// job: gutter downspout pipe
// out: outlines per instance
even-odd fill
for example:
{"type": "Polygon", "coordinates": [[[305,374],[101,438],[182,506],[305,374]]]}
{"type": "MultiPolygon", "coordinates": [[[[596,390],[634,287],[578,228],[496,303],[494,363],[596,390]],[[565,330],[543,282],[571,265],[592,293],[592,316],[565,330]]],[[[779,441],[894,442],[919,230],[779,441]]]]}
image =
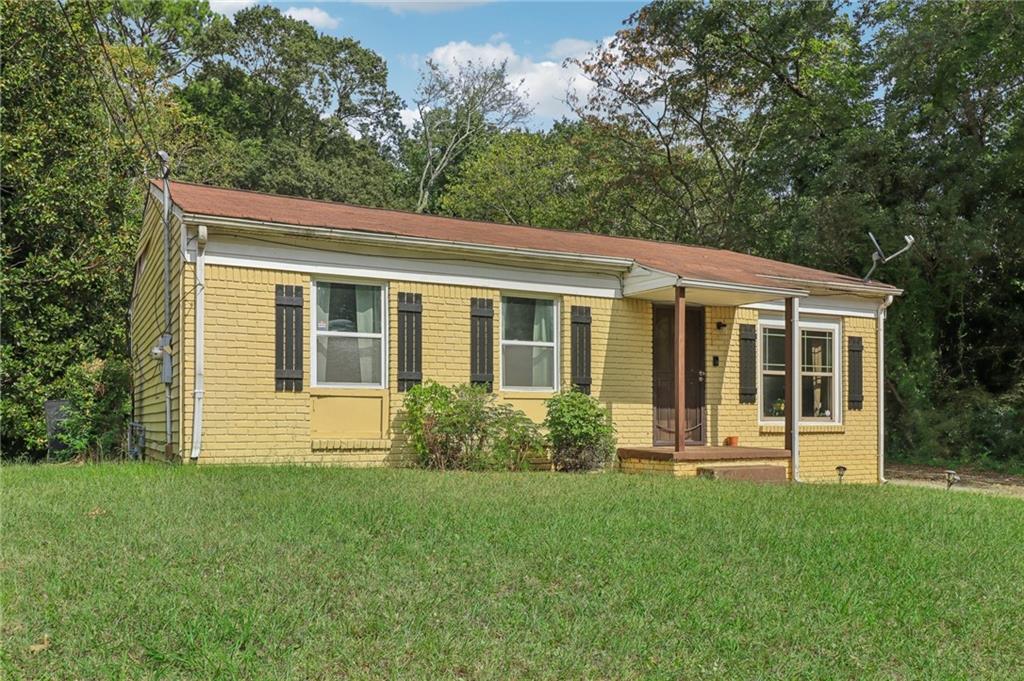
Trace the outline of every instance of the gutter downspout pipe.
{"type": "Polygon", "coordinates": [[[161,380],[164,384],[165,406],[165,457],[170,457],[172,453],[172,422],[171,415],[172,399],[171,386],[172,382],[171,327],[171,299],[170,281],[171,259],[170,215],[169,158],[165,151],[160,151],[163,198],[164,264],[163,278],[164,298],[164,332],[160,341],[162,352],[161,380]]]}
{"type": "Polygon", "coordinates": [[[195,324],[194,361],[195,373],[194,378],[192,440],[190,457],[191,461],[197,461],[200,457],[203,417],[204,386],[205,300],[205,249],[208,238],[208,233],[206,225],[198,225],[196,236],[195,283],[195,324]]]}
{"type": "Polygon", "coordinates": [[[884,393],[885,389],[884,346],[884,326],[888,307],[892,304],[894,299],[892,295],[888,295],[879,305],[876,316],[877,376],[877,415],[878,479],[879,483],[887,482],[884,475],[885,447],[885,426],[884,393]]]}
{"type": "Polygon", "coordinates": [[[801,343],[799,298],[793,297],[788,299],[787,311],[791,318],[787,322],[791,324],[792,332],[791,347],[786,349],[790,352],[791,375],[792,413],[791,429],[792,437],[790,445],[791,451],[791,476],[793,482],[801,482],[799,465],[800,461],[799,441],[801,406],[801,343]]]}

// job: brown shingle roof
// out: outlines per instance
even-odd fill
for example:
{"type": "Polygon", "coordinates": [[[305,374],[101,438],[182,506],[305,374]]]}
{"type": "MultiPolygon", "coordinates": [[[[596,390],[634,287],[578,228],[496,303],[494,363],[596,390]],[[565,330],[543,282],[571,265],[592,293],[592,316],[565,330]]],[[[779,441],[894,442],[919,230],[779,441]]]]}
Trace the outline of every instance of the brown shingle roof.
{"type": "Polygon", "coordinates": [[[866,283],[859,278],[781,262],[731,251],[672,243],[540,228],[490,223],[357,206],[345,204],[171,181],[171,199],[184,213],[239,219],[412,237],[487,246],[534,249],[564,253],[627,258],[639,264],[689,279],[733,284],[790,288],[816,287],[864,290],[865,286],[881,295],[898,292],[896,288],[874,281],[866,283]]]}

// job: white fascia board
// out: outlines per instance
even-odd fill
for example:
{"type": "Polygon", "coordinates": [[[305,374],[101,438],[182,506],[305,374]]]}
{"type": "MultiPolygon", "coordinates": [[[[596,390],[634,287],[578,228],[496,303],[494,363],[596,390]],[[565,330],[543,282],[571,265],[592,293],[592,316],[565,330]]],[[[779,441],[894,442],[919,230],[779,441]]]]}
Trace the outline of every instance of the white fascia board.
{"type": "Polygon", "coordinates": [[[879,284],[875,285],[832,282],[825,282],[814,280],[789,277],[783,277],[772,275],[761,275],[766,278],[780,281],[806,285],[810,289],[826,292],[830,291],[872,294],[882,299],[889,295],[901,295],[904,290],[885,284],[879,284]]]}
{"type": "Polygon", "coordinates": [[[676,286],[679,279],[676,275],[640,265],[634,265],[623,279],[623,295],[628,296],[635,296],[650,291],[676,286]]]}
{"type": "Polygon", "coordinates": [[[312,248],[221,236],[210,238],[205,250],[207,264],[298,272],[327,277],[345,277],[370,280],[402,281],[470,286],[516,291],[611,298],[622,297],[620,278],[616,274],[608,272],[581,272],[547,269],[535,269],[477,262],[461,258],[446,259],[442,256],[425,258],[409,258],[312,248]]]}
{"type": "MultiPolygon", "coordinates": [[[[876,316],[878,308],[878,301],[856,296],[819,296],[811,295],[801,301],[800,307],[801,315],[815,315],[849,317],[872,318],[876,316]]],[[[784,312],[785,305],[783,300],[748,304],[741,307],[780,314],[784,312]]]]}
{"type": "Polygon", "coordinates": [[[272,234],[278,236],[299,236],[355,243],[420,247],[449,251],[456,251],[494,257],[513,258],[520,261],[524,258],[562,267],[570,267],[592,271],[607,270],[623,275],[633,264],[634,260],[627,258],[571,253],[526,248],[493,246],[455,241],[332,228],[294,225],[263,221],[249,220],[185,213],[183,218],[190,223],[201,223],[211,227],[227,228],[236,233],[246,232],[272,234]]]}

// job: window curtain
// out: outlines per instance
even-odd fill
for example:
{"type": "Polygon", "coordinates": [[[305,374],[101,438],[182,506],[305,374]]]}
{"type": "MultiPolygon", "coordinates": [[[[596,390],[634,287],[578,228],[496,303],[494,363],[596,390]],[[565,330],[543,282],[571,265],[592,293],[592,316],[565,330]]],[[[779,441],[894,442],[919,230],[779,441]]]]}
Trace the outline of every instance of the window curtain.
{"type": "MultiPolygon", "coordinates": [[[[356,331],[362,333],[376,333],[379,329],[377,322],[378,306],[380,299],[380,289],[362,286],[355,286],[356,308],[356,331]]],[[[361,382],[374,382],[375,343],[370,339],[358,339],[358,358],[360,377],[361,382]]]]}
{"type": "MultiPolygon", "coordinates": [[[[553,304],[547,301],[534,301],[533,340],[537,342],[549,342],[553,340],[553,304]]],[[[540,386],[549,384],[552,374],[554,354],[553,349],[545,347],[539,348],[534,347],[532,354],[533,385],[540,386]]]]}

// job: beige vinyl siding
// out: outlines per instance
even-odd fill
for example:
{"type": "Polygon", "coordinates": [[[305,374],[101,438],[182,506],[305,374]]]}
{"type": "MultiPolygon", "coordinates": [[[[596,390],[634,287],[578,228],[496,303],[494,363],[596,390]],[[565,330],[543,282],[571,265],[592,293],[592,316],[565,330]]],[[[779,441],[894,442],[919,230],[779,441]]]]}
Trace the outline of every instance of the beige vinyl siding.
{"type": "MultiPolygon", "coordinates": [[[[131,310],[131,327],[134,404],[134,419],[144,425],[146,432],[146,456],[166,459],[165,412],[165,392],[161,377],[161,363],[151,357],[151,349],[157,345],[165,327],[163,300],[164,245],[161,204],[151,197],[147,200],[136,263],[141,256],[145,259],[140,278],[136,281],[131,310]]],[[[183,347],[179,338],[181,275],[182,258],[179,251],[180,221],[171,218],[171,322],[170,331],[172,335],[171,442],[172,458],[177,455],[180,446],[181,360],[183,347]]]]}

